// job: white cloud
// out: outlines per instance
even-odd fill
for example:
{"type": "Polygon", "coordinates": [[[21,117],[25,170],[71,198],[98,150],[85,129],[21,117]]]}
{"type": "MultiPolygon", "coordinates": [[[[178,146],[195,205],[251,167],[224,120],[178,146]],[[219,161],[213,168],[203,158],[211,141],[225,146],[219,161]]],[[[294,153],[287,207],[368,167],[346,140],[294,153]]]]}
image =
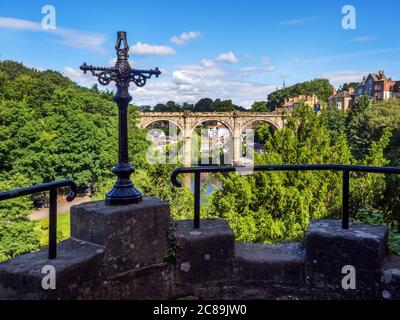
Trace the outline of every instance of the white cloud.
{"type": "Polygon", "coordinates": [[[236,57],[232,51],[231,51],[227,53],[223,53],[219,55],[216,59],[217,61],[230,63],[235,64],[239,63],[239,59],[236,57]]]}
{"type": "Polygon", "coordinates": [[[271,59],[267,57],[263,57],[261,60],[261,66],[251,66],[243,67],[239,69],[239,72],[243,74],[266,73],[271,72],[272,72],[276,69],[274,65],[272,65],[271,60],[271,59]]]}
{"type": "Polygon", "coordinates": [[[185,72],[185,71],[178,70],[173,72],[173,78],[177,84],[185,84],[187,85],[196,83],[196,79],[192,78],[188,75],[185,72]]]}
{"type": "Polygon", "coordinates": [[[103,47],[106,39],[104,35],[83,33],[79,31],[60,28],[50,31],[55,33],[61,36],[62,38],[56,42],[69,46],[85,49],[89,49],[93,51],[100,52],[105,52],[105,49],[103,47]]]}
{"type": "Polygon", "coordinates": [[[44,29],[41,24],[33,21],[19,19],[7,17],[0,17],[0,28],[18,30],[23,31],[40,32],[45,33],[56,36],[58,38],[54,42],[59,43],[69,46],[79,48],[86,49],[97,52],[105,52],[104,45],[106,38],[104,34],[90,33],[80,31],[76,30],[58,27],[55,29],[44,29]]]}
{"type": "Polygon", "coordinates": [[[67,65],[64,69],[64,75],[81,85],[90,87],[92,85],[96,83],[98,83],[97,78],[93,77],[91,73],[89,72],[85,74],[84,73],[84,72],[79,69],[74,68],[67,65]]]}
{"type": "Polygon", "coordinates": [[[136,44],[130,47],[130,52],[136,55],[147,56],[155,56],[174,55],[176,51],[172,48],[168,46],[162,45],[153,45],[140,42],[137,42],[136,44]]]}
{"type": "Polygon", "coordinates": [[[318,78],[323,78],[328,79],[331,83],[333,86],[337,87],[347,82],[347,83],[352,82],[360,82],[365,75],[369,73],[367,72],[358,71],[350,70],[344,70],[342,71],[336,71],[319,75],[318,74],[318,78]]]}
{"type": "Polygon", "coordinates": [[[171,73],[167,70],[162,68],[160,69],[159,69],[163,77],[167,77],[171,75],[171,73]]]}
{"type": "Polygon", "coordinates": [[[26,20],[19,19],[7,17],[0,17],[0,28],[5,28],[22,30],[39,31],[45,30],[42,28],[41,24],[34,22],[26,20]]]}
{"type": "Polygon", "coordinates": [[[205,59],[197,64],[184,65],[173,71],[171,79],[166,79],[161,76],[160,79],[148,81],[147,85],[141,88],[131,87],[131,93],[133,97],[133,102],[142,105],[154,105],[158,103],[164,103],[169,100],[173,100],[179,103],[187,102],[194,103],[203,98],[208,97],[212,99],[231,99],[235,103],[246,107],[250,107],[254,101],[265,100],[268,94],[276,89],[276,84],[270,85],[255,83],[241,79],[237,81],[237,75],[227,70],[221,65],[209,62],[213,61],[205,59]]]}
{"type": "Polygon", "coordinates": [[[215,67],[215,62],[213,60],[209,59],[204,59],[203,58],[202,63],[204,66],[204,67],[208,68],[215,67]]]}
{"type": "Polygon", "coordinates": [[[191,32],[184,32],[179,35],[180,36],[173,35],[175,36],[171,37],[170,41],[175,44],[181,46],[185,45],[192,40],[197,38],[201,36],[201,32],[189,31],[191,32]]]}
{"type": "Polygon", "coordinates": [[[352,42],[368,42],[373,41],[377,39],[377,37],[373,36],[360,36],[358,37],[354,37],[352,40],[352,42]]]}

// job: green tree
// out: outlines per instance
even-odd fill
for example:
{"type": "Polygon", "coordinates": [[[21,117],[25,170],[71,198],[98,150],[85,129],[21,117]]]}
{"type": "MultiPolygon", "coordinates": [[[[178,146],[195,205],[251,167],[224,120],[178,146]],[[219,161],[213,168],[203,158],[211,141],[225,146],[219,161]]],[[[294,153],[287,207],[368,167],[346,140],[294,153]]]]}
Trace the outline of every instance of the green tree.
{"type": "Polygon", "coordinates": [[[221,101],[220,99],[216,99],[216,100],[212,102],[211,106],[211,110],[217,112],[228,112],[233,111],[235,110],[235,106],[233,105],[232,100],[225,100],[221,101]]]}
{"type": "Polygon", "coordinates": [[[322,109],[321,115],[320,115],[325,126],[328,130],[333,142],[340,138],[343,133],[345,133],[346,127],[346,113],[343,112],[337,108],[328,106],[328,107],[322,109]]]}
{"type": "Polygon", "coordinates": [[[372,133],[370,125],[371,106],[371,102],[367,96],[362,96],[357,99],[357,101],[353,104],[348,113],[347,124],[347,133],[348,139],[353,155],[358,159],[362,159],[367,153],[372,140],[372,133]]]}
{"type": "Polygon", "coordinates": [[[267,103],[268,102],[262,101],[255,101],[252,106],[250,111],[255,112],[269,112],[271,111],[267,103]]]}
{"type": "Polygon", "coordinates": [[[400,100],[395,98],[385,101],[374,101],[372,105],[369,121],[370,129],[372,133],[372,139],[375,141],[379,139],[385,129],[389,127],[392,132],[392,137],[388,147],[385,151],[385,155],[390,161],[390,166],[398,166],[400,163],[400,156],[399,158],[400,150],[400,100]]]}
{"type": "Polygon", "coordinates": [[[212,107],[211,107],[213,103],[213,100],[209,98],[204,98],[202,99],[201,99],[195,104],[194,109],[193,111],[198,112],[203,112],[212,111],[212,107]]]}
{"type": "Polygon", "coordinates": [[[333,93],[334,88],[327,79],[316,79],[314,80],[296,84],[292,86],[279,90],[275,91],[268,95],[268,105],[271,111],[277,108],[282,107],[286,98],[292,97],[300,95],[317,95],[320,101],[327,103],[329,96],[333,93]]]}
{"type": "Polygon", "coordinates": [[[159,103],[158,104],[154,106],[153,111],[156,112],[167,112],[167,106],[165,104],[159,103]]]}
{"type": "MultiPolygon", "coordinates": [[[[385,158],[389,161],[388,165],[396,167],[400,166],[400,160],[399,156],[400,152],[400,99],[391,99],[386,101],[374,101],[372,107],[370,118],[370,124],[372,131],[372,139],[375,141],[381,137],[386,130],[390,130],[392,134],[388,147],[384,149],[385,158]]],[[[389,220],[400,222],[400,176],[396,175],[386,175],[385,180],[386,188],[384,193],[384,197],[382,201],[382,210],[389,216],[389,220]]]]}
{"type": "Polygon", "coordinates": [[[358,83],[359,82],[348,82],[350,83],[345,83],[339,87],[338,92],[350,91],[348,90],[351,88],[355,89],[357,87],[358,83]]]}
{"type": "MultiPolygon", "coordinates": [[[[35,230],[35,226],[34,223],[28,220],[27,216],[31,211],[32,203],[29,197],[19,198],[0,202],[0,262],[13,258],[19,255],[39,249],[39,236],[35,230]]],[[[0,190],[8,190],[29,185],[28,180],[19,174],[11,176],[0,176],[0,190]]]]}

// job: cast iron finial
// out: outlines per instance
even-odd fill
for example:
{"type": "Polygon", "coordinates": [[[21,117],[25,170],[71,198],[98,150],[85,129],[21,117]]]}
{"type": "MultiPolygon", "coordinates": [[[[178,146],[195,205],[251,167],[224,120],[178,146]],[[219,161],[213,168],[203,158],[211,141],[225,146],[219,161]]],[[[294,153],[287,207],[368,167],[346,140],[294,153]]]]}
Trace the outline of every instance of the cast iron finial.
{"type": "Polygon", "coordinates": [[[137,87],[143,87],[148,79],[154,76],[158,77],[161,73],[159,69],[149,70],[142,70],[132,69],[129,62],[129,48],[127,40],[126,32],[121,31],[117,33],[117,39],[115,47],[117,55],[117,60],[114,67],[97,67],[84,63],[80,68],[84,73],[91,72],[93,76],[97,77],[100,84],[104,86],[109,85],[113,80],[116,84],[117,90],[113,100],[117,103],[119,112],[119,159],[118,163],[112,170],[118,177],[113,189],[106,194],[106,204],[111,205],[120,205],[140,202],[142,199],[142,195],[134,186],[129,176],[134,172],[133,166],[129,163],[128,150],[128,133],[127,116],[128,106],[132,98],[129,92],[129,85],[132,81],[137,87]]]}

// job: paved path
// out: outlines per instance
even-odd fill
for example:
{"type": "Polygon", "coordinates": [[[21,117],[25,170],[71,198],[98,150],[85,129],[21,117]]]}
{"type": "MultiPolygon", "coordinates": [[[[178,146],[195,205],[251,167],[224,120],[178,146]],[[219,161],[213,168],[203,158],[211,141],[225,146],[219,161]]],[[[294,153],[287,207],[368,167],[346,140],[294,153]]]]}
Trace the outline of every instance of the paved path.
{"type": "MultiPolygon", "coordinates": [[[[58,202],[57,212],[58,214],[62,213],[69,212],[71,206],[80,204],[81,203],[92,201],[92,200],[89,196],[86,196],[82,197],[77,197],[71,202],[66,202],[65,198],[58,202]]],[[[38,220],[46,218],[49,216],[49,208],[41,208],[32,212],[28,217],[31,220],[38,220]]]]}

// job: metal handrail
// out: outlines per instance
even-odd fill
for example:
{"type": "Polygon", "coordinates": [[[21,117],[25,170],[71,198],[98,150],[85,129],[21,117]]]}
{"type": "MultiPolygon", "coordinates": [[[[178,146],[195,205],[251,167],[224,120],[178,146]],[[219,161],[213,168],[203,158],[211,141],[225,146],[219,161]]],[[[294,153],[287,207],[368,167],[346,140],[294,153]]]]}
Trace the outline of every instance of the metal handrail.
{"type": "Polygon", "coordinates": [[[348,165],[322,164],[310,164],[298,165],[295,164],[291,165],[273,165],[243,166],[223,166],[191,167],[179,168],[173,171],[171,178],[172,184],[177,187],[182,187],[181,183],[177,179],[178,175],[183,174],[195,174],[194,185],[194,229],[200,229],[200,173],[216,173],[237,172],[246,173],[244,172],[263,171],[340,171],[343,173],[342,178],[342,229],[349,229],[349,186],[350,172],[376,173],[387,174],[400,174],[400,167],[376,167],[370,166],[348,165]]]}
{"type": "Polygon", "coordinates": [[[57,189],[64,187],[69,187],[70,191],[66,198],[68,202],[72,201],[76,197],[77,193],[77,186],[75,182],[71,180],[63,180],[37,185],[1,192],[0,193],[0,201],[2,201],[20,197],[37,193],[48,191],[50,192],[49,224],[49,244],[48,255],[49,259],[55,259],[57,256],[57,189]]]}

